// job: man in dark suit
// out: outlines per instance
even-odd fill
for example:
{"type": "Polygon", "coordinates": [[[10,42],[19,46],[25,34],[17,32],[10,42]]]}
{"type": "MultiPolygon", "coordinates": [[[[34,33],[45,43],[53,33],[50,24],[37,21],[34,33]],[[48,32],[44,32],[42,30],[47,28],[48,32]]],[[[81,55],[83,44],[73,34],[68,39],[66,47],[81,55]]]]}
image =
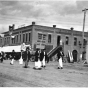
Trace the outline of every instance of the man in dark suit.
{"type": "Polygon", "coordinates": [[[40,59],[41,63],[44,57],[44,53],[42,49],[41,51],[40,55],[40,59]]]}
{"type": "Polygon", "coordinates": [[[30,59],[30,54],[29,47],[27,47],[25,52],[24,53],[24,58],[25,64],[25,68],[28,68],[28,63],[30,59]]]}

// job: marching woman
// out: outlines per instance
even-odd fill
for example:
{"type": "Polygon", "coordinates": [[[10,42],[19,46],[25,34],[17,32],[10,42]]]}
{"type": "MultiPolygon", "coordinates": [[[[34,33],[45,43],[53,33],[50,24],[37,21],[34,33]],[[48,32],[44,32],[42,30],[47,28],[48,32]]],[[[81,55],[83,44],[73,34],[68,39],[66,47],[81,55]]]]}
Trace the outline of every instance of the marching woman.
{"type": "Polygon", "coordinates": [[[58,69],[63,69],[63,65],[62,58],[64,55],[63,50],[62,52],[62,47],[60,47],[57,54],[58,60],[59,61],[58,65],[58,69]]]}
{"type": "Polygon", "coordinates": [[[19,62],[19,64],[23,64],[23,50],[21,50],[19,62]]]}
{"type": "Polygon", "coordinates": [[[38,48],[35,53],[35,65],[34,69],[41,70],[41,66],[40,57],[40,52],[38,48]]]}
{"type": "Polygon", "coordinates": [[[24,51],[24,56],[25,66],[23,67],[28,68],[28,63],[30,59],[30,54],[29,47],[27,47],[25,53],[24,51]]]}
{"type": "Polygon", "coordinates": [[[11,59],[11,60],[10,64],[13,65],[14,64],[14,60],[16,56],[15,50],[12,50],[11,59]]]}
{"type": "Polygon", "coordinates": [[[45,65],[45,61],[47,61],[47,55],[45,51],[45,49],[43,49],[43,53],[42,56],[43,54],[42,66],[43,67],[45,68],[46,66],[45,65]]]}
{"type": "Polygon", "coordinates": [[[22,45],[21,43],[21,51],[20,55],[19,64],[23,64],[24,54],[25,50],[26,52],[26,47],[24,42],[22,45]]]}

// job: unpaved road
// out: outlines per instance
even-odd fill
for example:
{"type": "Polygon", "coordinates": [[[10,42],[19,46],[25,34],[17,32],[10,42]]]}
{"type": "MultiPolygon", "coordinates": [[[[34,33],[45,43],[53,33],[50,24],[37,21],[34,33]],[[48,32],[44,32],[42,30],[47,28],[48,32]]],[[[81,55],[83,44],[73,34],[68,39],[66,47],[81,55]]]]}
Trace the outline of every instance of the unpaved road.
{"type": "Polygon", "coordinates": [[[46,63],[46,68],[41,70],[35,70],[33,69],[34,65],[34,62],[29,62],[29,68],[23,68],[24,65],[19,65],[18,61],[15,61],[14,65],[10,65],[10,60],[6,60],[2,63],[0,63],[0,87],[88,87],[88,66],[83,66],[82,64],[74,63],[75,64],[64,63],[64,69],[57,69],[57,64],[59,63],[55,62],[51,62],[47,64],[46,63]]]}

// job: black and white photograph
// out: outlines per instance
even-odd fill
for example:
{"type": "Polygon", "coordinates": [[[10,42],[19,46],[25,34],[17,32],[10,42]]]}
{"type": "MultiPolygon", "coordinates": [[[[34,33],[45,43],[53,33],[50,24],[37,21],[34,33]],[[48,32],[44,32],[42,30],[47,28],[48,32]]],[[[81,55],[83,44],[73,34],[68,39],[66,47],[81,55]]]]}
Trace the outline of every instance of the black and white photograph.
{"type": "Polygon", "coordinates": [[[88,87],[88,0],[0,0],[0,87],[88,87]]]}

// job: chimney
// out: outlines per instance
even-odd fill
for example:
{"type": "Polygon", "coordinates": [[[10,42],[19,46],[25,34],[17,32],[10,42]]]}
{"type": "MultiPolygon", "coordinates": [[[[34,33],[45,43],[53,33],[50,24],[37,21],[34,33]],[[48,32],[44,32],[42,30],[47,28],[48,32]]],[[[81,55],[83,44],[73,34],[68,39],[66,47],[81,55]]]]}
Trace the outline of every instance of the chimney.
{"type": "Polygon", "coordinates": [[[56,25],[53,25],[53,28],[56,28],[56,25]]]}
{"type": "Polygon", "coordinates": [[[9,26],[9,31],[13,31],[15,26],[14,24],[11,26],[9,26]]]}
{"type": "Polygon", "coordinates": [[[12,25],[13,31],[15,28],[15,24],[12,25]]]}
{"type": "Polygon", "coordinates": [[[74,28],[73,27],[69,28],[73,31],[74,28]]]}
{"type": "Polygon", "coordinates": [[[9,31],[12,31],[12,26],[9,26],[9,31]]]}
{"type": "Polygon", "coordinates": [[[35,25],[35,22],[32,22],[32,25],[35,25]]]}

